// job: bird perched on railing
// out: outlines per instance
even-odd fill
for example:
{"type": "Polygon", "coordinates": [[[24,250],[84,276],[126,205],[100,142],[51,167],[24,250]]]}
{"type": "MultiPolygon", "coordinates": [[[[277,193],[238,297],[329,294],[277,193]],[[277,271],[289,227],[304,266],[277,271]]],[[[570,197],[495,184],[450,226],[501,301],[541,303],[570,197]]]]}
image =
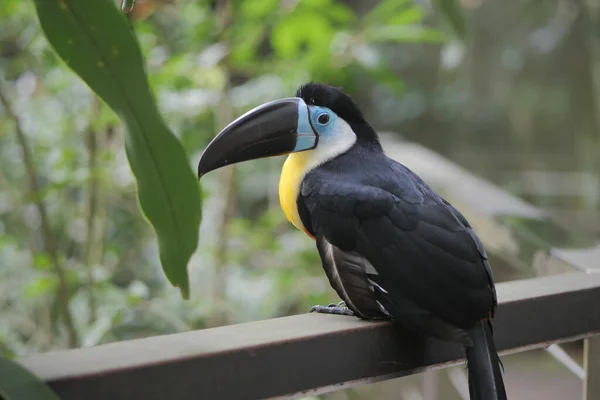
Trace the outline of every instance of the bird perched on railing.
{"type": "Polygon", "coordinates": [[[493,340],[491,323],[497,303],[491,268],[481,242],[463,215],[408,168],[386,156],[376,133],[352,99],[340,89],[317,83],[309,83],[299,88],[295,97],[266,103],[248,112],[225,127],[206,148],[199,161],[198,176],[226,165],[259,158],[289,154],[282,171],[279,188],[280,203],[288,220],[315,240],[329,282],[343,301],[338,305],[314,306],[312,312],[352,315],[365,319],[391,319],[408,329],[449,341],[459,342],[466,347],[471,400],[507,399],[498,357],[493,340]]]}

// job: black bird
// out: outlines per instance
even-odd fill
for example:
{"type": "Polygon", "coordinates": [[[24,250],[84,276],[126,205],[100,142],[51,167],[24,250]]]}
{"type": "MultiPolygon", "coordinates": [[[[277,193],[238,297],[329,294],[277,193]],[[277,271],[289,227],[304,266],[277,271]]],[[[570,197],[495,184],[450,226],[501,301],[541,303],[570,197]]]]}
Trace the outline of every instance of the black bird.
{"type": "Polygon", "coordinates": [[[315,239],[323,266],[331,285],[343,301],[337,306],[314,306],[316,312],[353,315],[365,319],[391,319],[407,328],[445,340],[465,345],[468,365],[470,397],[474,400],[506,399],[499,358],[493,342],[491,320],[498,305],[491,268],[483,245],[463,215],[408,168],[386,156],[376,133],[352,99],[340,89],[317,83],[309,83],[299,88],[295,97],[270,102],[251,110],[224,128],[207,147],[198,164],[198,176],[226,165],[258,158],[289,154],[282,171],[279,189],[281,206],[289,221],[315,239]]]}

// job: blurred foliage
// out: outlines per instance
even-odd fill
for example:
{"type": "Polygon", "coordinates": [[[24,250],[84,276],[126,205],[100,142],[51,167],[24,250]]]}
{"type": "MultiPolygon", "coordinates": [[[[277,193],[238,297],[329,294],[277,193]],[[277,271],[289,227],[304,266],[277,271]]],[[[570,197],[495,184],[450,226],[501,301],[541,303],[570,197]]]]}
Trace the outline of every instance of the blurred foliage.
{"type": "MultiPolygon", "coordinates": [[[[115,2],[115,8],[123,7],[140,44],[151,89],[167,125],[182,144],[193,168],[206,144],[228,122],[257,104],[294,94],[298,85],[313,79],[344,87],[359,103],[377,130],[392,130],[428,146],[503,187],[552,212],[554,218],[598,235],[600,200],[600,132],[598,119],[600,2],[559,0],[547,2],[484,0],[436,1],[385,0],[376,2],[364,0],[142,0],[115,2]]],[[[203,216],[199,246],[189,262],[191,300],[185,302],[165,280],[158,257],[157,242],[149,224],[139,215],[135,183],[123,144],[127,135],[118,117],[53,53],[38,24],[33,1],[4,0],[0,9],[0,91],[4,100],[0,110],[0,352],[6,358],[72,346],[83,346],[306,312],[311,305],[338,301],[324,276],[313,241],[289,225],[278,207],[277,187],[282,159],[258,160],[203,177],[203,216]]],[[[548,227],[503,221],[546,240],[548,227]]]]}
{"type": "Polygon", "coordinates": [[[438,15],[444,21],[446,26],[448,26],[453,34],[460,39],[464,40],[466,37],[466,23],[460,3],[458,0],[432,0],[432,3],[438,15]]]}
{"type": "MultiPolygon", "coordinates": [[[[58,59],[36,21],[34,3],[6,0],[0,10],[0,91],[3,101],[0,110],[0,234],[0,354],[11,357],[51,349],[80,346],[304,312],[313,304],[336,300],[323,274],[313,241],[290,227],[279,209],[276,187],[281,160],[264,160],[237,167],[234,174],[206,177],[204,221],[200,230],[201,242],[189,265],[192,299],[183,303],[168,285],[160,271],[156,238],[137,210],[136,181],[128,165],[124,145],[131,140],[116,114],[58,59]]],[[[150,84],[166,121],[194,163],[212,136],[237,115],[265,101],[292,95],[298,85],[309,80],[325,81],[355,93],[363,75],[387,83],[399,96],[405,86],[386,62],[380,46],[386,43],[442,43],[443,34],[424,22],[429,12],[408,0],[383,0],[363,16],[345,2],[329,0],[280,1],[276,0],[189,1],[137,0],[134,5],[114,3],[115,10],[123,8],[139,41],[150,84]]],[[[76,72],[132,127],[131,106],[143,108],[139,125],[148,132],[160,125],[160,117],[143,92],[143,72],[130,69],[128,58],[119,58],[109,66],[102,49],[110,40],[130,58],[136,56],[129,34],[116,28],[94,30],[96,47],[87,46],[84,25],[45,17],[45,12],[62,3],[39,1],[40,17],[54,47],[76,72]],[[79,41],[70,44],[67,26],[79,41]],[[96,70],[100,58],[106,69],[96,70]],[[123,81],[114,86],[115,75],[123,81]]],[[[93,8],[106,0],[75,9],[84,20],[102,19],[102,10],[93,8]]],[[[151,169],[136,176],[144,178],[153,178],[151,169]]]]}

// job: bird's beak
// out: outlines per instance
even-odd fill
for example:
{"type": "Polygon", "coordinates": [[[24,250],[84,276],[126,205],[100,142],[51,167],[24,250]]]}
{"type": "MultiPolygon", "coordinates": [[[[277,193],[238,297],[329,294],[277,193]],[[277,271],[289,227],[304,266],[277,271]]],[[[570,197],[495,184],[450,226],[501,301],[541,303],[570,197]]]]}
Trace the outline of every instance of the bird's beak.
{"type": "Polygon", "coordinates": [[[318,141],[318,137],[312,128],[310,123],[308,105],[300,98],[287,98],[270,102],[257,107],[238,118],[225,127],[209,144],[201,156],[198,166],[198,178],[211,171],[224,166],[249,160],[292,153],[315,148],[318,141]]]}

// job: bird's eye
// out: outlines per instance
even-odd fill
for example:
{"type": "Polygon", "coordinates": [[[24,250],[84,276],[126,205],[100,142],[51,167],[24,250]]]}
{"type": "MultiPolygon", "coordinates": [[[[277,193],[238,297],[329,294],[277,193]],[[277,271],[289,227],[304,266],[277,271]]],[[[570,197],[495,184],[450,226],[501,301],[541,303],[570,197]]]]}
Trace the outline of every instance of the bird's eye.
{"type": "Polygon", "coordinates": [[[323,113],[318,116],[317,120],[320,125],[326,125],[330,121],[330,117],[329,114],[325,113],[323,113]]]}

